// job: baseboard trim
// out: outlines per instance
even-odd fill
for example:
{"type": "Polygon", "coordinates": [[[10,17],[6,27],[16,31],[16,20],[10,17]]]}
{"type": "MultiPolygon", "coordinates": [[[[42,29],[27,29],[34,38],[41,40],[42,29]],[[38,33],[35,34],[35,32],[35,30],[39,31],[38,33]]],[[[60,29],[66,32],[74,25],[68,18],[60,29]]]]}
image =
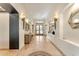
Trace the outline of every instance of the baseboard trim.
{"type": "Polygon", "coordinates": [[[52,45],[63,55],[61,56],[66,56],[55,44],[50,40],[49,40],[52,45]]]}

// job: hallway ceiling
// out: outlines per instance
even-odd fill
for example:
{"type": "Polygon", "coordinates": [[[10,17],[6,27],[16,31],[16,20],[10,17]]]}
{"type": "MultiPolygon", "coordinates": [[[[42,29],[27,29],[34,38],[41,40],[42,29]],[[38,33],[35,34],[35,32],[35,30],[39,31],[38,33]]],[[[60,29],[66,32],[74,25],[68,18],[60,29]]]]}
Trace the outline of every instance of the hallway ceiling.
{"type": "Polygon", "coordinates": [[[68,5],[68,3],[14,3],[16,4],[11,4],[17,9],[15,10],[19,10],[17,11],[25,14],[27,18],[32,19],[40,20],[44,20],[54,18],[52,17],[56,14],[54,13],[58,13],[63,10],[66,5],[68,5]]]}

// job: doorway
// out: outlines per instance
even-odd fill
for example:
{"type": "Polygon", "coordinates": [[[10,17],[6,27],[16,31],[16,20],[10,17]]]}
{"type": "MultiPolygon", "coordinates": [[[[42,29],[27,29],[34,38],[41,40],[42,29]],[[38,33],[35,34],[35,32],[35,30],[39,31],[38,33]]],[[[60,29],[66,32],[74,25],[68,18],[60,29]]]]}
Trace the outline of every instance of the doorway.
{"type": "Polygon", "coordinates": [[[36,31],[35,29],[36,35],[43,35],[44,34],[43,27],[44,29],[43,24],[39,23],[40,24],[36,24],[36,31]]]}

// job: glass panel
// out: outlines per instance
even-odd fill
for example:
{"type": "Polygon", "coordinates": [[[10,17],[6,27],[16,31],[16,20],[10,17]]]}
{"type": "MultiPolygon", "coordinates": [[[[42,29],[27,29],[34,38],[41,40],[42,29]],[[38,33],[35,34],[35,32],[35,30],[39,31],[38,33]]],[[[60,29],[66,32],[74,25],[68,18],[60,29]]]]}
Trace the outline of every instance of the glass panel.
{"type": "Polygon", "coordinates": [[[36,26],[36,34],[43,34],[43,25],[39,25],[41,24],[37,25],[36,26]]]}
{"type": "Polygon", "coordinates": [[[43,30],[43,26],[41,24],[40,26],[40,30],[43,30]]]}
{"type": "Polygon", "coordinates": [[[40,34],[43,34],[43,32],[44,31],[40,30],[40,34]]]}
{"type": "Polygon", "coordinates": [[[39,25],[37,25],[36,28],[36,30],[39,30],[39,25]]]}
{"type": "Polygon", "coordinates": [[[36,31],[37,34],[39,34],[39,31],[36,31]]]}

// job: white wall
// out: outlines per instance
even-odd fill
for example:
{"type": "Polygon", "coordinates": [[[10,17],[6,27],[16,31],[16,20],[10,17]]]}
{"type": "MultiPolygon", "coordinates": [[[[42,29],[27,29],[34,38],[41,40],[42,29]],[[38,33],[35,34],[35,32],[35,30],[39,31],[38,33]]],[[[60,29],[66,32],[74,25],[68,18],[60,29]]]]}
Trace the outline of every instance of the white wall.
{"type": "Polygon", "coordinates": [[[64,54],[70,56],[68,55],[72,56],[75,55],[73,56],[79,55],[79,29],[72,29],[68,23],[68,20],[72,9],[70,7],[68,10],[67,8],[64,12],[64,14],[63,12],[60,16],[59,22],[57,26],[56,35],[56,39],[52,39],[53,35],[52,37],[52,34],[49,34],[48,39],[49,39],[61,50],[64,54]],[[59,29],[59,30],[58,31],[58,29],[59,29]]]}
{"type": "Polygon", "coordinates": [[[24,34],[23,23],[21,19],[19,19],[19,49],[21,49],[24,45],[24,34]]]}
{"type": "MultiPolygon", "coordinates": [[[[0,13],[0,49],[9,49],[9,13],[0,13]]],[[[19,49],[21,49],[24,45],[24,36],[23,23],[20,18],[19,23],[19,49]]]]}
{"type": "Polygon", "coordinates": [[[71,13],[72,9],[73,11],[73,5],[71,8],[66,10],[63,15],[64,16],[63,27],[63,33],[64,39],[70,40],[79,44],[79,29],[72,29],[68,23],[69,17],[71,13]]]}
{"type": "Polygon", "coordinates": [[[53,43],[65,54],[63,55],[70,56],[79,56],[79,47],[75,45],[72,43],[59,39],[52,39],[53,35],[52,37],[52,34],[49,34],[48,40],[49,38],[52,42],[53,43]]]}
{"type": "Polygon", "coordinates": [[[7,12],[3,13],[0,13],[0,49],[9,49],[9,13],[5,13],[7,12]]]}

